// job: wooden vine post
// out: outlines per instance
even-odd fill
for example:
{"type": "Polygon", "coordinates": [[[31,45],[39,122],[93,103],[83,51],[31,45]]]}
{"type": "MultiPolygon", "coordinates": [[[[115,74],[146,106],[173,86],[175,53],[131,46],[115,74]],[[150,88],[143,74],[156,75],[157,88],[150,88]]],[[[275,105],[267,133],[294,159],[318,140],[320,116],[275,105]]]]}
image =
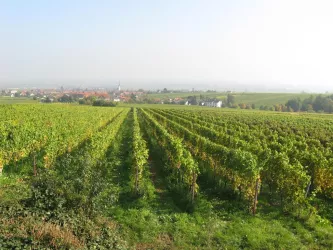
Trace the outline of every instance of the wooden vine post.
{"type": "Polygon", "coordinates": [[[256,179],[255,188],[255,193],[253,201],[253,215],[255,215],[256,214],[257,204],[259,189],[260,182],[260,178],[259,177],[256,179]]]}

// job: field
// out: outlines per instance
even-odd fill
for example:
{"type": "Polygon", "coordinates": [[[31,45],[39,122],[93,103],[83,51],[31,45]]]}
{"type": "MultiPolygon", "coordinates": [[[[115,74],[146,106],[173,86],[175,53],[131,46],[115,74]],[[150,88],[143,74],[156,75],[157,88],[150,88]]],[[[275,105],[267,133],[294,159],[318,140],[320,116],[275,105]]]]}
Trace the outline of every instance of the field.
{"type": "MultiPolygon", "coordinates": [[[[132,107],[126,105],[114,108],[66,105],[52,105],[33,104],[29,105],[2,105],[0,116],[0,167],[2,171],[0,178],[0,249],[29,248],[105,249],[333,249],[333,116],[316,114],[297,114],[165,105],[139,105],[132,107]]],[[[248,101],[258,99],[257,95],[241,97],[248,101]]],[[[285,97],[276,95],[272,100],[280,100],[285,97]]]]}
{"type": "Polygon", "coordinates": [[[153,98],[157,98],[161,99],[168,98],[177,98],[175,97],[184,98],[188,98],[186,97],[195,95],[198,96],[203,95],[211,97],[220,96],[221,96],[221,93],[217,92],[208,92],[201,91],[203,92],[183,92],[165,93],[156,93],[148,94],[148,97],[153,98]]]}
{"type": "Polygon", "coordinates": [[[37,101],[32,99],[33,98],[29,98],[19,97],[21,98],[13,97],[14,98],[10,97],[2,97],[4,96],[0,97],[0,105],[3,104],[24,104],[37,103],[37,101]]]}
{"type": "MultiPolygon", "coordinates": [[[[278,104],[285,104],[289,100],[293,98],[298,97],[303,100],[311,95],[306,93],[293,94],[289,93],[245,93],[238,92],[233,94],[235,97],[235,103],[255,104],[256,110],[262,105],[272,106],[278,104]]],[[[166,93],[152,94],[148,94],[148,98],[155,99],[153,98],[162,99],[173,99],[178,97],[186,99],[188,96],[192,96],[194,95],[198,97],[202,96],[212,98],[216,98],[220,100],[225,100],[227,96],[227,93],[217,92],[194,92],[196,93],[188,92],[183,93],[166,93]]],[[[38,103],[38,101],[31,99],[33,98],[17,97],[13,98],[9,97],[0,97],[0,104],[27,104],[38,103]]]]}
{"type": "MultiPolygon", "coordinates": [[[[231,94],[235,96],[235,103],[255,104],[257,110],[262,105],[272,106],[278,104],[285,104],[289,100],[293,98],[298,97],[303,100],[311,95],[306,93],[256,93],[239,92],[231,94]]],[[[193,93],[189,92],[187,93],[171,93],[149,94],[148,97],[151,98],[160,98],[158,99],[174,98],[178,97],[187,99],[185,98],[195,95],[198,97],[201,95],[211,98],[216,98],[220,100],[226,99],[228,93],[214,92],[197,92],[193,93]]]]}
{"type": "Polygon", "coordinates": [[[307,93],[301,94],[281,93],[236,93],[235,96],[235,101],[236,103],[255,104],[258,109],[261,105],[263,105],[272,106],[278,104],[284,104],[289,100],[298,97],[303,100],[304,99],[310,96],[312,94],[305,94],[307,93]]]}

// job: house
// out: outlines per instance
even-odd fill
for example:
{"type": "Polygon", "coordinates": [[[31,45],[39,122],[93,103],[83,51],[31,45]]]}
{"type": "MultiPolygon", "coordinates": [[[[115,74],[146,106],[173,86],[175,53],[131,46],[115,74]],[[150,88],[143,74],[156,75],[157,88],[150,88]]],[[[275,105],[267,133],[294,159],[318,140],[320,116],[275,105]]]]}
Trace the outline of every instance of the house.
{"type": "Polygon", "coordinates": [[[202,102],[201,105],[203,106],[212,107],[216,107],[221,108],[222,106],[222,101],[208,101],[206,102],[202,102]]]}
{"type": "Polygon", "coordinates": [[[84,93],[79,93],[75,95],[78,97],[76,98],[80,99],[84,99],[85,95],[84,93]]]}
{"type": "Polygon", "coordinates": [[[175,97],[177,98],[174,98],[173,102],[176,104],[180,104],[183,100],[183,98],[175,97]]]}
{"type": "Polygon", "coordinates": [[[16,90],[11,90],[10,92],[10,96],[13,97],[15,97],[15,93],[16,94],[19,92],[16,90]]]}
{"type": "Polygon", "coordinates": [[[130,97],[126,96],[121,96],[119,97],[120,101],[127,102],[130,100],[130,97]]]}

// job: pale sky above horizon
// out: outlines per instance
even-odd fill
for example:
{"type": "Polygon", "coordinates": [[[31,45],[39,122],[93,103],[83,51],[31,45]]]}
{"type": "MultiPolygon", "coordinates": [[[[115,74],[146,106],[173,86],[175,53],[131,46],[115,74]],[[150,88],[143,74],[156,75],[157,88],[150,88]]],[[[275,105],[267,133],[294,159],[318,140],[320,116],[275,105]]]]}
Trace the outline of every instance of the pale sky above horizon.
{"type": "Polygon", "coordinates": [[[273,84],[284,84],[333,90],[333,76],[332,71],[333,61],[333,1],[325,0],[247,0],[170,0],[166,1],[152,0],[95,1],[77,0],[38,1],[0,0],[0,86],[2,82],[46,81],[96,80],[100,81],[115,80],[138,82],[159,80],[168,81],[215,81],[230,81],[248,84],[258,83],[273,84]]]}

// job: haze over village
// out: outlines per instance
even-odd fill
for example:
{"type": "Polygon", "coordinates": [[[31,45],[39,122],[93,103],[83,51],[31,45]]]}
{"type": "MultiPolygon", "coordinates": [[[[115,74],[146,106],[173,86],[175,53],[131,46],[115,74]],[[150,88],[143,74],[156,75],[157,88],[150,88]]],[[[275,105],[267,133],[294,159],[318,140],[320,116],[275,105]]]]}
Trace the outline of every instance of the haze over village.
{"type": "MultiPolygon", "coordinates": [[[[29,89],[25,88],[6,88],[1,91],[1,96],[13,98],[29,98],[36,101],[43,102],[77,102],[85,105],[84,100],[88,100],[92,102],[95,100],[111,101],[116,103],[119,102],[141,102],[161,104],[168,103],[188,105],[192,105],[187,98],[176,97],[172,98],[152,98],[148,99],[148,94],[180,94],[180,95],[188,93],[190,95],[202,94],[205,91],[197,91],[193,88],[192,90],[169,90],[166,88],[160,90],[150,91],[141,89],[135,90],[123,90],[119,82],[117,88],[99,88],[85,89],[79,88],[67,89],[63,87],[57,88],[33,88],[29,89]]],[[[216,100],[217,106],[221,107],[223,101],[216,100]]],[[[207,93],[217,92],[212,90],[208,90],[207,93]]],[[[231,91],[227,92],[231,94],[231,91]]],[[[206,105],[203,102],[202,105],[206,105]]]]}

